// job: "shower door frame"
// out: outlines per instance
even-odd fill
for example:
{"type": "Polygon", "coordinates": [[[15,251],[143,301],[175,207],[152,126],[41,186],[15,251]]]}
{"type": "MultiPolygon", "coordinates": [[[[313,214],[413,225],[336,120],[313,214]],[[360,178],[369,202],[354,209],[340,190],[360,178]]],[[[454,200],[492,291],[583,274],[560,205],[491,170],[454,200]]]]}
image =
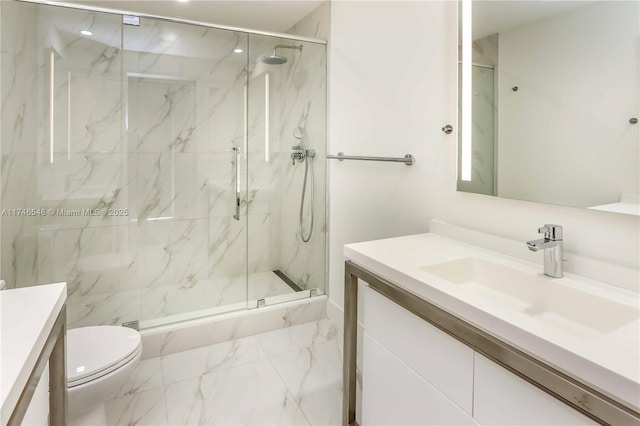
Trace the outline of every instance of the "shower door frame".
{"type": "MultiPolygon", "coordinates": [[[[153,14],[133,12],[117,9],[111,9],[86,5],[46,0],[15,0],[16,2],[47,6],[58,7],[89,12],[103,13],[111,15],[130,16],[141,18],[213,29],[231,31],[246,34],[247,40],[253,35],[271,37],[280,39],[312,43],[327,46],[326,40],[283,33],[255,30],[239,27],[227,26],[192,20],[162,16],[153,14]]],[[[326,229],[323,236],[324,242],[324,277],[323,281],[325,288],[319,292],[317,288],[308,289],[287,295],[272,296],[279,298],[272,304],[279,304],[285,302],[307,298],[311,298],[318,295],[326,294],[328,277],[328,233],[326,229]]],[[[138,327],[142,321],[142,328],[146,328],[169,324],[215,315],[215,313],[204,313],[198,314],[199,311],[191,311],[176,315],[177,319],[169,319],[165,316],[148,320],[131,321],[138,327]]],[[[246,310],[265,306],[264,299],[256,300],[255,304],[249,305],[248,284],[248,276],[246,277],[247,293],[244,305],[246,310]]],[[[325,202],[326,200],[327,168],[326,163],[322,166],[325,171],[325,178],[323,183],[325,187],[325,202]]],[[[247,211],[239,216],[245,220],[244,227],[248,230],[247,211]]],[[[325,131],[324,139],[326,147],[326,112],[324,125],[325,131]]],[[[248,249],[248,234],[245,246],[245,253],[248,249]]],[[[326,223],[328,229],[328,214],[326,214],[326,223]]],[[[141,299],[140,312],[139,317],[141,317],[142,303],[141,299]]],[[[328,212],[328,202],[326,202],[327,207],[324,212],[328,212]]],[[[249,172],[247,163],[245,172],[249,172]]],[[[249,131],[245,124],[245,132],[249,131]]],[[[124,38],[122,42],[124,52],[124,38]]],[[[326,69],[324,77],[326,83],[326,69]]],[[[247,96],[244,101],[248,103],[247,96]]],[[[245,173],[245,180],[248,184],[245,173]]]]}

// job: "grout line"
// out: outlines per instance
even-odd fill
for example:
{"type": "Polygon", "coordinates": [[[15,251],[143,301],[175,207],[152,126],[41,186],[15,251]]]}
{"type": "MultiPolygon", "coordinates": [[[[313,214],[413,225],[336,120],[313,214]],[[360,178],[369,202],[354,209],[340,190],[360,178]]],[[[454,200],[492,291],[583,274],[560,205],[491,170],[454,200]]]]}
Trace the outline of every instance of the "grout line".
{"type": "MultiPolygon", "coordinates": [[[[312,424],[307,415],[300,405],[296,396],[289,387],[277,368],[276,367],[271,358],[273,357],[268,355],[266,358],[278,376],[292,398],[297,407],[309,425],[313,425],[312,424]]],[[[272,356],[280,356],[283,354],[276,354],[272,356]]]]}
{"type": "Polygon", "coordinates": [[[167,425],[169,425],[169,412],[167,403],[166,392],[167,388],[165,378],[164,369],[162,361],[163,356],[159,355],[158,357],[159,359],[162,384],[163,398],[165,410],[165,420],[167,425]]]}

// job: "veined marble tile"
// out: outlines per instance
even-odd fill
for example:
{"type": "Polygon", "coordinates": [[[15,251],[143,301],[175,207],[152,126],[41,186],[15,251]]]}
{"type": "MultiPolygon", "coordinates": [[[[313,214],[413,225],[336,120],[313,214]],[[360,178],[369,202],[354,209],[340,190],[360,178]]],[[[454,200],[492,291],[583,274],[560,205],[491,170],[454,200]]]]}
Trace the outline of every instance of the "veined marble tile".
{"type": "Polygon", "coordinates": [[[249,237],[248,242],[248,259],[249,273],[264,271],[271,271],[277,269],[277,259],[278,255],[277,248],[277,240],[275,235],[271,235],[271,228],[270,226],[271,214],[253,214],[248,216],[248,228],[247,233],[249,237]]]}
{"type": "Polygon", "coordinates": [[[139,27],[124,27],[124,49],[135,53],[127,62],[127,66],[146,74],[173,76],[179,76],[204,84],[223,83],[221,82],[233,83],[244,68],[245,56],[232,52],[235,47],[245,48],[247,35],[243,33],[143,18],[139,27]]]}
{"type": "Polygon", "coordinates": [[[277,329],[306,323],[311,321],[315,321],[326,317],[326,297],[321,296],[308,300],[304,299],[290,305],[282,307],[276,305],[269,307],[260,309],[252,315],[254,326],[254,333],[260,333],[277,329]]]}
{"type": "Polygon", "coordinates": [[[187,286],[207,277],[207,220],[158,221],[145,221],[139,224],[140,233],[139,248],[139,282],[141,287],[157,286],[177,283],[187,286]]]}
{"type": "MultiPolygon", "coordinates": [[[[326,77],[326,52],[324,47],[303,42],[303,51],[290,57],[290,65],[283,67],[280,79],[278,102],[281,112],[276,139],[280,141],[282,153],[289,152],[289,145],[293,145],[294,139],[292,133],[294,128],[299,127],[303,129],[306,148],[316,150],[316,157],[310,160],[315,180],[314,197],[315,212],[313,234],[309,243],[302,243],[298,228],[300,201],[304,176],[305,164],[283,164],[280,168],[281,172],[278,187],[280,225],[279,232],[280,269],[303,288],[325,288],[325,259],[326,229],[325,170],[323,158],[326,153],[326,77]]],[[[310,222],[309,212],[309,189],[307,189],[303,227],[306,232],[309,228],[310,222]]]]}
{"type": "Polygon", "coordinates": [[[142,301],[142,315],[141,320],[154,319],[175,315],[193,312],[223,306],[246,302],[247,292],[246,279],[239,278],[217,278],[209,280],[199,280],[192,283],[156,286],[141,289],[142,301]]]}
{"type": "Polygon", "coordinates": [[[107,420],[109,425],[151,425],[155,426],[162,425],[168,425],[167,420],[165,404],[165,396],[162,388],[154,389],[125,396],[115,399],[106,402],[107,420]]]}
{"type": "Polygon", "coordinates": [[[60,228],[76,228],[126,224],[134,218],[129,206],[130,191],[136,188],[131,188],[128,175],[130,156],[125,153],[87,153],[85,154],[53,154],[54,164],[47,163],[37,172],[40,208],[53,209],[56,213],[40,217],[40,223],[44,225],[54,225],[60,228]],[[82,212],[101,210],[103,213],[93,215],[82,212]]]}
{"type": "Polygon", "coordinates": [[[119,80],[121,75],[121,50],[122,46],[121,27],[121,17],[117,15],[72,9],[64,9],[57,7],[40,7],[38,11],[39,42],[40,46],[51,46],[60,57],[64,58],[66,67],[75,71],[77,75],[86,77],[91,76],[119,80]],[[99,29],[100,37],[87,37],[80,34],[80,30],[88,28],[99,29]]]}
{"type": "Polygon", "coordinates": [[[138,216],[139,220],[166,218],[174,220],[204,218],[208,217],[207,183],[208,167],[208,158],[199,154],[191,153],[152,153],[150,154],[139,154],[138,168],[139,186],[138,216]]]}
{"type": "Polygon", "coordinates": [[[241,148],[244,156],[244,150],[248,148],[244,142],[244,120],[239,120],[229,119],[229,117],[242,117],[244,113],[244,83],[227,87],[212,87],[208,89],[207,126],[209,133],[210,144],[208,148],[212,153],[223,153],[229,150],[233,146],[237,146],[241,148]]]}
{"type": "Polygon", "coordinates": [[[230,216],[224,217],[213,217],[209,218],[209,250],[208,254],[209,258],[209,277],[212,278],[234,276],[238,276],[246,274],[247,262],[246,256],[247,244],[246,224],[245,220],[236,221],[230,216]]]}
{"type": "Polygon", "coordinates": [[[188,82],[146,79],[133,79],[128,80],[129,104],[129,133],[136,133],[137,146],[138,152],[193,152],[198,145],[196,140],[192,139],[195,131],[196,119],[196,91],[194,82],[188,82]]]}
{"type": "Polygon", "coordinates": [[[2,38],[3,42],[1,55],[2,71],[1,79],[2,123],[1,151],[3,155],[31,153],[35,155],[37,136],[37,106],[35,102],[37,98],[36,72],[38,66],[37,31],[37,6],[10,2],[3,2],[1,21],[2,38]]]}
{"type": "Polygon", "coordinates": [[[246,337],[177,353],[162,357],[162,368],[164,380],[167,385],[187,379],[198,377],[221,370],[253,362],[265,358],[264,354],[254,337],[246,337]]]}
{"type": "Polygon", "coordinates": [[[158,388],[162,389],[164,385],[161,367],[161,362],[159,358],[152,358],[154,359],[141,360],[128,381],[117,391],[116,397],[121,397],[126,395],[130,395],[158,388]]]}
{"type": "Polygon", "coordinates": [[[320,320],[263,333],[256,336],[256,339],[267,356],[281,355],[293,351],[298,351],[316,345],[325,343],[331,341],[337,341],[338,331],[333,323],[329,320],[325,318],[320,320]]]}
{"type": "MultiPolygon", "coordinates": [[[[38,249],[37,218],[33,217],[8,217],[1,217],[2,235],[1,248],[2,257],[1,261],[2,279],[6,281],[8,288],[15,288],[32,285],[39,283],[37,274],[38,268],[33,266],[37,264],[38,249]]],[[[47,284],[55,281],[46,281],[47,284]]]]}
{"type": "Polygon", "coordinates": [[[330,341],[325,343],[314,345],[301,350],[270,357],[270,360],[295,398],[298,404],[311,424],[324,425],[340,425],[342,420],[341,416],[342,404],[342,360],[335,341],[330,341]]]}
{"type": "Polygon", "coordinates": [[[36,154],[17,154],[13,155],[1,155],[1,171],[2,209],[31,208],[39,208],[37,194],[38,185],[37,176],[38,175],[37,158],[36,154]]]}
{"type": "Polygon", "coordinates": [[[248,285],[248,297],[250,301],[285,294],[293,293],[295,291],[277,275],[273,271],[269,270],[270,271],[253,273],[249,274],[248,285]]]}
{"type": "Polygon", "coordinates": [[[109,226],[103,227],[71,229],[39,228],[37,241],[38,253],[38,281],[42,283],[51,282],[66,281],[69,297],[82,297],[103,295],[125,290],[130,290],[138,286],[132,280],[132,275],[137,267],[134,242],[137,235],[130,235],[131,231],[135,232],[135,228],[128,226],[109,226]]]}
{"type": "MultiPolygon", "coordinates": [[[[72,153],[85,152],[97,153],[102,152],[123,152],[123,125],[122,121],[124,117],[122,83],[119,79],[115,80],[79,77],[75,77],[75,70],[73,70],[70,79],[70,98],[67,92],[69,85],[67,80],[61,89],[64,93],[61,104],[57,105],[56,124],[55,128],[64,133],[59,133],[54,145],[56,152],[68,153],[69,148],[72,153]],[[67,125],[67,107],[71,108],[70,129],[67,125]],[[66,140],[68,131],[70,130],[70,139],[66,140]]],[[[65,73],[64,80],[69,79],[65,73]]]]}
{"type": "Polygon", "coordinates": [[[151,357],[171,354],[249,336],[254,334],[254,324],[251,315],[247,315],[246,311],[234,312],[220,317],[213,317],[203,321],[196,320],[184,327],[153,330],[143,333],[143,355],[145,359],[151,357]]]}
{"type": "Polygon", "coordinates": [[[178,326],[157,327],[157,328],[142,331],[143,345],[143,358],[165,355],[253,335],[264,332],[318,320],[326,317],[326,296],[321,296],[310,299],[304,299],[258,309],[246,310],[246,304],[238,304],[240,310],[219,315],[200,318],[182,323],[178,326]]]}
{"type": "MultiPolygon", "coordinates": [[[[212,217],[232,217],[235,213],[235,154],[230,148],[225,152],[209,154],[209,178],[208,182],[209,214],[212,217]]],[[[242,172],[246,170],[245,163],[241,156],[241,176],[245,176],[242,172]]],[[[241,180],[241,186],[243,185],[241,180]]]]}
{"type": "Polygon", "coordinates": [[[270,362],[266,360],[256,362],[183,381],[167,386],[165,391],[169,423],[176,425],[194,424],[253,425],[308,425],[308,422],[270,362]]]}
{"type": "Polygon", "coordinates": [[[120,325],[124,322],[135,320],[139,318],[140,303],[139,290],[132,290],[130,291],[122,291],[110,294],[99,294],[80,297],[69,297],[67,300],[67,324],[69,328],[100,325],[120,325]]]}

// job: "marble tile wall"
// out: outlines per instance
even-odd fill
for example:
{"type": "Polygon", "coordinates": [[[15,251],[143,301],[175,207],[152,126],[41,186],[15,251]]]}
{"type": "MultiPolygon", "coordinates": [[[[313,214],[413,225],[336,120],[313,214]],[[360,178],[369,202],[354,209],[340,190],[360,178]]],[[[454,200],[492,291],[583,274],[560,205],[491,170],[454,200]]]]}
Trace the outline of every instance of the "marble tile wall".
{"type": "MultiPolygon", "coordinates": [[[[28,208],[36,203],[37,185],[35,180],[37,164],[36,151],[36,109],[37,86],[33,84],[36,80],[37,58],[35,54],[37,41],[37,18],[35,14],[36,6],[32,5],[19,6],[12,2],[2,2],[2,19],[1,26],[2,36],[1,55],[2,71],[1,75],[2,101],[0,160],[2,192],[0,200],[1,209],[28,208]],[[20,34],[16,39],[11,38],[13,34],[20,34]]],[[[9,288],[15,287],[16,281],[32,283],[34,279],[34,267],[36,256],[36,229],[37,219],[32,217],[15,217],[4,215],[2,219],[2,260],[1,264],[2,278],[6,281],[9,288]]]]}
{"type": "MultiPolygon", "coordinates": [[[[312,48],[290,62],[290,71],[272,70],[272,161],[265,164],[263,147],[264,123],[264,74],[258,72],[246,89],[247,74],[246,56],[233,53],[235,47],[249,48],[249,35],[228,31],[144,19],[140,27],[122,27],[118,16],[13,2],[2,2],[2,208],[39,208],[57,212],[37,217],[2,217],[2,277],[13,287],[67,280],[69,288],[69,323],[70,327],[149,319],[245,301],[248,293],[257,298],[276,291],[269,285],[247,289],[247,274],[289,268],[293,279],[305,285],[316,268],[321,271],[313,287],[324,287],[324,160],[317,161],[316,188],[316,246],[320,259],[296,247],[297,201],[286,204],[286,185],[300,186],[299,176],[287,176],[302,169],[288,166],[293,126],[306,124],[311,116],[324,132],[324,117],[313,112],[325,107],[311,105],[313,97],[323,97],[324,71],[312,74],[325,52],[312,54],[312,48]],[[242,202],[241,211],[247,222],[233,220],[233,146],[245,148],[243,115],[245,90],[249,90],[249,152],[241,163],[242,202]],[[50,88],[51,54],[54,60],[54,146],[50,146],[50,88]],[[115,214],[77,214],[82,209],[113,209],[115,214]],[[300,261],[282,261],[297,252],[303,253],[300,261]],[[95,32],[91,38],[78,34],[85,27],[95,32]],[[304,54],[314,61],[302,67],[304,54]]],[[[256,36],[254,52],[268,52],[279,40],[256,36]]],[[[323,159],[323,148],[314,145],[323,159]]],[[[324,144],[323,134],[316,143],[324,144]]]]}
{"type": "Polygon", "coordinates": [[[281,269],[293,280],[303,288],[317,288],[324,291],[326,267],[325,259],[326,245],[326,151],[326,46],[318,44],[303,43],[303,50],[299,58],[295,59],[283,77],[281,104],[281,123],[279,129],[279,137],[285,158],[280,169],[280,243],[279,248],[281,269]],[[303,232],[308,235],[310,224],[310,175],[313,170],[314,189],[313,196],[314,220],[313,231],[310,241],[306,243],[302,242],[298,226],[301,197],[306,164],[298,163],[294,166],[289,159],[290,145],[297,143],[291,132],[297,127],[303,129],[306,148],[316,150],[316,156],[311,159],[307,185],[303,219],[303,232]]]}

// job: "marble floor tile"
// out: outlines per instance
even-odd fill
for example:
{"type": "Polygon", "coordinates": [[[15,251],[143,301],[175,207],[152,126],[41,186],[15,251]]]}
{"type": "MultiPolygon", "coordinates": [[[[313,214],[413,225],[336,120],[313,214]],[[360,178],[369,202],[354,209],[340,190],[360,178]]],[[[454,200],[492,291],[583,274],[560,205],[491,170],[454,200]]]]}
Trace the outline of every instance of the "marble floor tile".
{"type": "Polygon", "coordinates": [[[165,404],[165,396],[162,388],[158,388],[129,395],[106,402],[107,419],[108,425],[167,425],[167,420],[165,404]]]}
{"type": "Polygon", "coordinates": [[[342,375],[342,362],[336,340],[332,340],[325,343],[315,345],[296,351],[289,352],[269,358],[311,424],[316,425],[341,425],[342,375]]]}
{"type": "Polygon", "coordinates": [[[291,351],[295,351],[309,347],[313,345],[324,343],[337,338],[337,330],[330,320],[326,319],[310,322],[299,325],[287,327],[272,331],[259,334],[254,337],[260,345],[267,356],[280,355],[291,351]]]}
{"type": "Polygon", "coordinates": [[[120,389],[117,398],[107,402],[108,424],[119,425],[234,425],[238,424],[259,425],[326,425],[341,424],[342,366],[335,326],[327,318],[253,336],[236,339],[142,361],[129,382],[120,389]]]}
{"type": "Polygon", "coordinates": [[[195,378],[221,370],[257,361],[266,357],[254,337],[251,336],[194,349],[167,355],[162,357],[162,368],[165,384],[167,385],[190,378],[195,378]]]}
{"type": "Polygon", "coordinates": [[[169,424],[174,425],[303,425],[309,424],[301,410],[273,367],[267,359],[237,367],[230,368],[196,378],[183,381],[167,386],[165,392],[169,424]]]}
{"type": "Polygon", "coordinates": [[[118,391],[116,397],[120,397],[158,388],[163,388],[164,384],[162,375],[160,358],[151,358],[153,359],[142,360],[135,369],[131,377],[118,391]]]}

